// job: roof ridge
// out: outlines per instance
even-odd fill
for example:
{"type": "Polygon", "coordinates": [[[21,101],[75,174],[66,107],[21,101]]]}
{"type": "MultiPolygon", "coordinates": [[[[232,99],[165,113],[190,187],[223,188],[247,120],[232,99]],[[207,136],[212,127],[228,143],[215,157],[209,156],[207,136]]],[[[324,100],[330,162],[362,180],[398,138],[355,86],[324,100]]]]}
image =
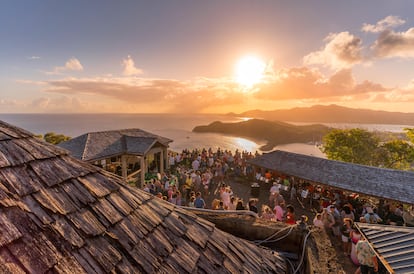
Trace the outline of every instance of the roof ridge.
{"type": "Polygon", "coordinates": [[[87,133],[86,136],[85,147],[83,151],[82,150],[81,160],[83,160],[86,158],[84,157],[87,151],[87,148],[90,137],[90,133],[87,133]]]}

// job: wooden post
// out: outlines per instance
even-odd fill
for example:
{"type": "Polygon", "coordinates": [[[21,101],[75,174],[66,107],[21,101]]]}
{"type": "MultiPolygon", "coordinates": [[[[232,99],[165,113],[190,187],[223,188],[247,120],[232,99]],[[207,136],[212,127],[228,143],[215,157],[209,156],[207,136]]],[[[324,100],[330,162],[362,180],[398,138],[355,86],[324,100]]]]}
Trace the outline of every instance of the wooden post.
{"type": "Polygon", "coordinates": [[[165,150],[161,149],[160,154],[160,173],[162,174],[164,171],[164,151],[165,150]]]}
{"type": "Polygon", "coordinates": [[[127,164],[126,157],[128,156],[124,155],[121,155],[121,161],[122,177],[126,180],[127,178],[127,164]]]}
{"type": "Polygon", "coordinates": [[[145,182],[145,174],[147,170],[146,171],[145,155],[143,155],[142,157],[141,155],[140,162],[141,174],[141,178],[140,187],[142,187],[144,182],[145,182]]]}

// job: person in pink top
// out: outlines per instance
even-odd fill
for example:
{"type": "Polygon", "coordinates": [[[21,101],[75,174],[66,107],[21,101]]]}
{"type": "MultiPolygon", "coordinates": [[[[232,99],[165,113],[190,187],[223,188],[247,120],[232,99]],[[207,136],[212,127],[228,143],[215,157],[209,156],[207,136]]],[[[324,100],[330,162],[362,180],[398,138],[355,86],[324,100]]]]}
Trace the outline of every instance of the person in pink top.
{"type": "Polygon", "coordinates": [[[275,217],[277,221],[281,221],[281,223],[284,219],[284,214],[285,212],[283,208],[284,206],[284,202],[282,202],[280,203],[275,206],[273,211],[275,215],[275,217]]]}

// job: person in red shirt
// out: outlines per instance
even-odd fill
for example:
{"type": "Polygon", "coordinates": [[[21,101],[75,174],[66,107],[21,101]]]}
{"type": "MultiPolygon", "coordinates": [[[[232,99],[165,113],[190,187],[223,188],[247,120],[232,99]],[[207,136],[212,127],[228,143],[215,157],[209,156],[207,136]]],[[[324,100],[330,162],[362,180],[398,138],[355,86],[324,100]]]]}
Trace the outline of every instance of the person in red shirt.
{"type": "Polygon", "coordinates": [[[289,205],[286,207],[287,211],[286,217],[285,219],[287,224],[296,224],[295,214],[294,211],[294,207],[291,205],[289,205]]]}

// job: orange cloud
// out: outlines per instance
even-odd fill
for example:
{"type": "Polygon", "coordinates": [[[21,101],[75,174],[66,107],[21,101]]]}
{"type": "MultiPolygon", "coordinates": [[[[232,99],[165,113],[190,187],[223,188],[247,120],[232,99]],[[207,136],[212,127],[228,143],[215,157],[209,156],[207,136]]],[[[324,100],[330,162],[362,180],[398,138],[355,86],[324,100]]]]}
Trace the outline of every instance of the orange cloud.
{"type": "Polygon", "coordinates": [[[255,94],[257,98],[263,99],[274,100],[308,99],[330,97],[347,96],[357,94],[372,92],[379,92],[387,90],[380,85],[367,81],[357,84],[352,74],[351,70],[347,69],[341,70],[337,72],[328,79],[316,70],[312,70],[306,67],[302,67],[300,68],[296,68],[284,70],[279,72],[280,77],[273,82],[265,83],[259,86],[259,91],[255,94]]]}

